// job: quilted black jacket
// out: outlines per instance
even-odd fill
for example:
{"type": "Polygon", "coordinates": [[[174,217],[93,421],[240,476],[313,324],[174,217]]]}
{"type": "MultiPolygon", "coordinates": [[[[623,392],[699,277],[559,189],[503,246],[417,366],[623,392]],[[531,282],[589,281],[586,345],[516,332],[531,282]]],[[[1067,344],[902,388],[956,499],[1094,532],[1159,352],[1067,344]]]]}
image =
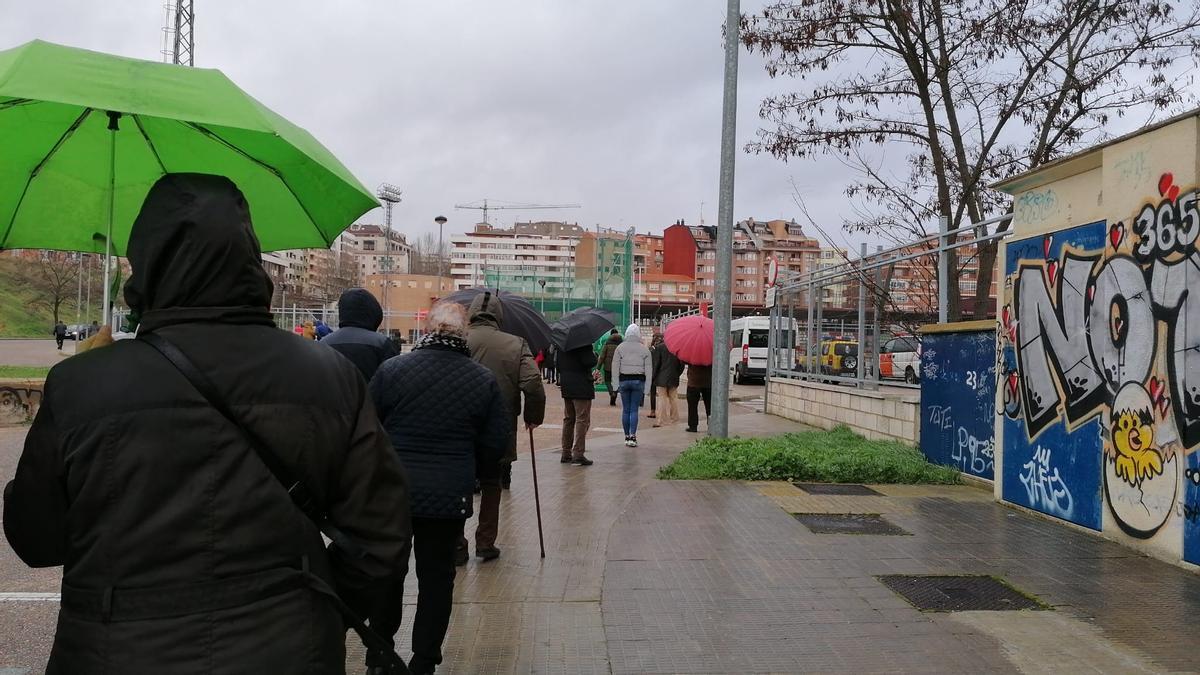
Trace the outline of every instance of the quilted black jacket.
{"type": "Polygon", "coordinates": [[[487,472],[497,471],[500,459],[510,441],[512,422],[493,373],[461,352],[435,345],[431,345],[389,360],[380,367],[370,384],[370,391],[380,417],[403,464],[408,471],[412,517],[467,518],[473,514],[473,494],[477,468],[487,472]]]}

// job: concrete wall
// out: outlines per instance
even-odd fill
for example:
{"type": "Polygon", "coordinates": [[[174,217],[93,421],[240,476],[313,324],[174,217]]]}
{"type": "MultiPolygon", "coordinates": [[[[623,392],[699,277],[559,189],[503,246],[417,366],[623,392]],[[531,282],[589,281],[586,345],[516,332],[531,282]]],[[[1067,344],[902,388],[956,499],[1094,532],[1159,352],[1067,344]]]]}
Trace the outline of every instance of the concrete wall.
{"type": "Polygon", "coordinates": [[[44,382],[39,380],[0,379],[0,426],[25,423],[31,421],[36,414],[41,401],[44,382]]]}
{"type": "Polygon", "coordinates": [[[840,386],[773,377],[768,384],[767,413],[828,430],[843,424],[869,439],[897,440],[915,446],[918,442],[920,430],[920,394],[897,394],[866,391],[840,386]]]}
{"type": "Polygon", "coordinates": [[[1200,431],[1200,226],[1200,175],[1197,168],[1197,117],[1191,115],[1011,181],[1005,187],[1014,193],[1015,234],[1002,249],[1004,292],[999,299],[995,493],[1000,499],[1068,521],[1166,560],[1200,564],[1200,431]]]}

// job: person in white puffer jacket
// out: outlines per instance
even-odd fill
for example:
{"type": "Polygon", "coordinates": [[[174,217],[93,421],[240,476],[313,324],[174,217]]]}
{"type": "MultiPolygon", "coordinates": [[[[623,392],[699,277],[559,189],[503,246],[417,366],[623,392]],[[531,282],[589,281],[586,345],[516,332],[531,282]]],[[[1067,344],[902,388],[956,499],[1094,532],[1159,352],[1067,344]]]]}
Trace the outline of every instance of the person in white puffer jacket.
{"type": "Polygon", "coordinates": [[[615,388],[620,397],[622,405],[622,421],[626,446],[637,447],[637,439],[638,411],[643,401],[647,382],[652,382],[652,359],[650,351],[643,343],[639,327],[635,324],[630,324],[626,330],[623,340],[614,353],[611,375],[613,379],[610,385],[615,388]]]}

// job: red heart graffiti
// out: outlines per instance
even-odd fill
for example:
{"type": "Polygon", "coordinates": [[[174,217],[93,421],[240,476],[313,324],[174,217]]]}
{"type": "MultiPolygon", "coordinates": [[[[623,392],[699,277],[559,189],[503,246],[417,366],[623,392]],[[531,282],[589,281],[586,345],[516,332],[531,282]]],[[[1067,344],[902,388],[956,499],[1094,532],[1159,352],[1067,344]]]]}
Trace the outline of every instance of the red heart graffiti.
{"type": "Polygon", "coordinates": [[[1015,397],[1017,390],[1017,385],[1018,379],[1017,375],[1015,371],[1008,373],[1007,384],[1008,390],[1011,396],[1015,397]]]}
{"type": "Polygon", "coordinates": [[[1149,383],[1149,393],[1152,401],[1157,402],[1161,397],[1164,391],[1164,385],[1163,381],[1156,377],[1153,377],[1149,383]]]}
{"type": "Polygon", "coordinates": [[[1109,237],[1111,245],[1114,250],[1118,249],[1120,244],[1123,241],[1125,234],[1124,224],[1119,222],[1111,226],[1109,232],[1109,237]]]}
{"type": "Polygon", "coordinates": [[[1158,184],[1158,190],[1161,196],[1165,196],[1174,183],[1173,174],[1169,172],[1161,174],[1158,184]]]}
{"type": "Polygon", "coordinates": [[[1176,201],[1177,198],[1180,191],[1180,188],[1176,185],[1172,185],[1168,191],[1166,195],[1167,199],[1172,202],[1176,201]]]}
{"type": "Polygon", "coordinates": [[[1051,285],[1056,285],[1058,278],[1058,273],[1059,269],[1057,260],[1048,260],[1046,268],[1048,278],[1051,285]]]}
{"type": "Polygon", "coordinates": [[[1052,238],[1048,235],[1044,237],[1043,243],[1044,257],[1048,259],[1050,256],[1050,251],[1052,242],[1052,238]]]}
{"type": "Polygon", "coordinates": [[[1164,396],[1158,403],[1158,411],[1160,416],[1165,418],[1168,412],[1169,407],[1170,403],[1170,397],[1164,396]]]}

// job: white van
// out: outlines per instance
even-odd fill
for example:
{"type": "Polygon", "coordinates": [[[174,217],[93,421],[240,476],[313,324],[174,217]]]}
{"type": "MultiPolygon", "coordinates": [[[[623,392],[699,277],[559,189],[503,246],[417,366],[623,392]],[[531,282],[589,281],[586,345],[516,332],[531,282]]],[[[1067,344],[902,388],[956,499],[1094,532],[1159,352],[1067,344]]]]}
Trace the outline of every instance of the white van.
{"type": "Polygon", "coordinates": [[[730,350],[730,366],[734,384],[744,384],[750,379],[764,380],[767,366],[770,320],[769,316],[755,316],[735,319],[731,321],[730,350]]]}

